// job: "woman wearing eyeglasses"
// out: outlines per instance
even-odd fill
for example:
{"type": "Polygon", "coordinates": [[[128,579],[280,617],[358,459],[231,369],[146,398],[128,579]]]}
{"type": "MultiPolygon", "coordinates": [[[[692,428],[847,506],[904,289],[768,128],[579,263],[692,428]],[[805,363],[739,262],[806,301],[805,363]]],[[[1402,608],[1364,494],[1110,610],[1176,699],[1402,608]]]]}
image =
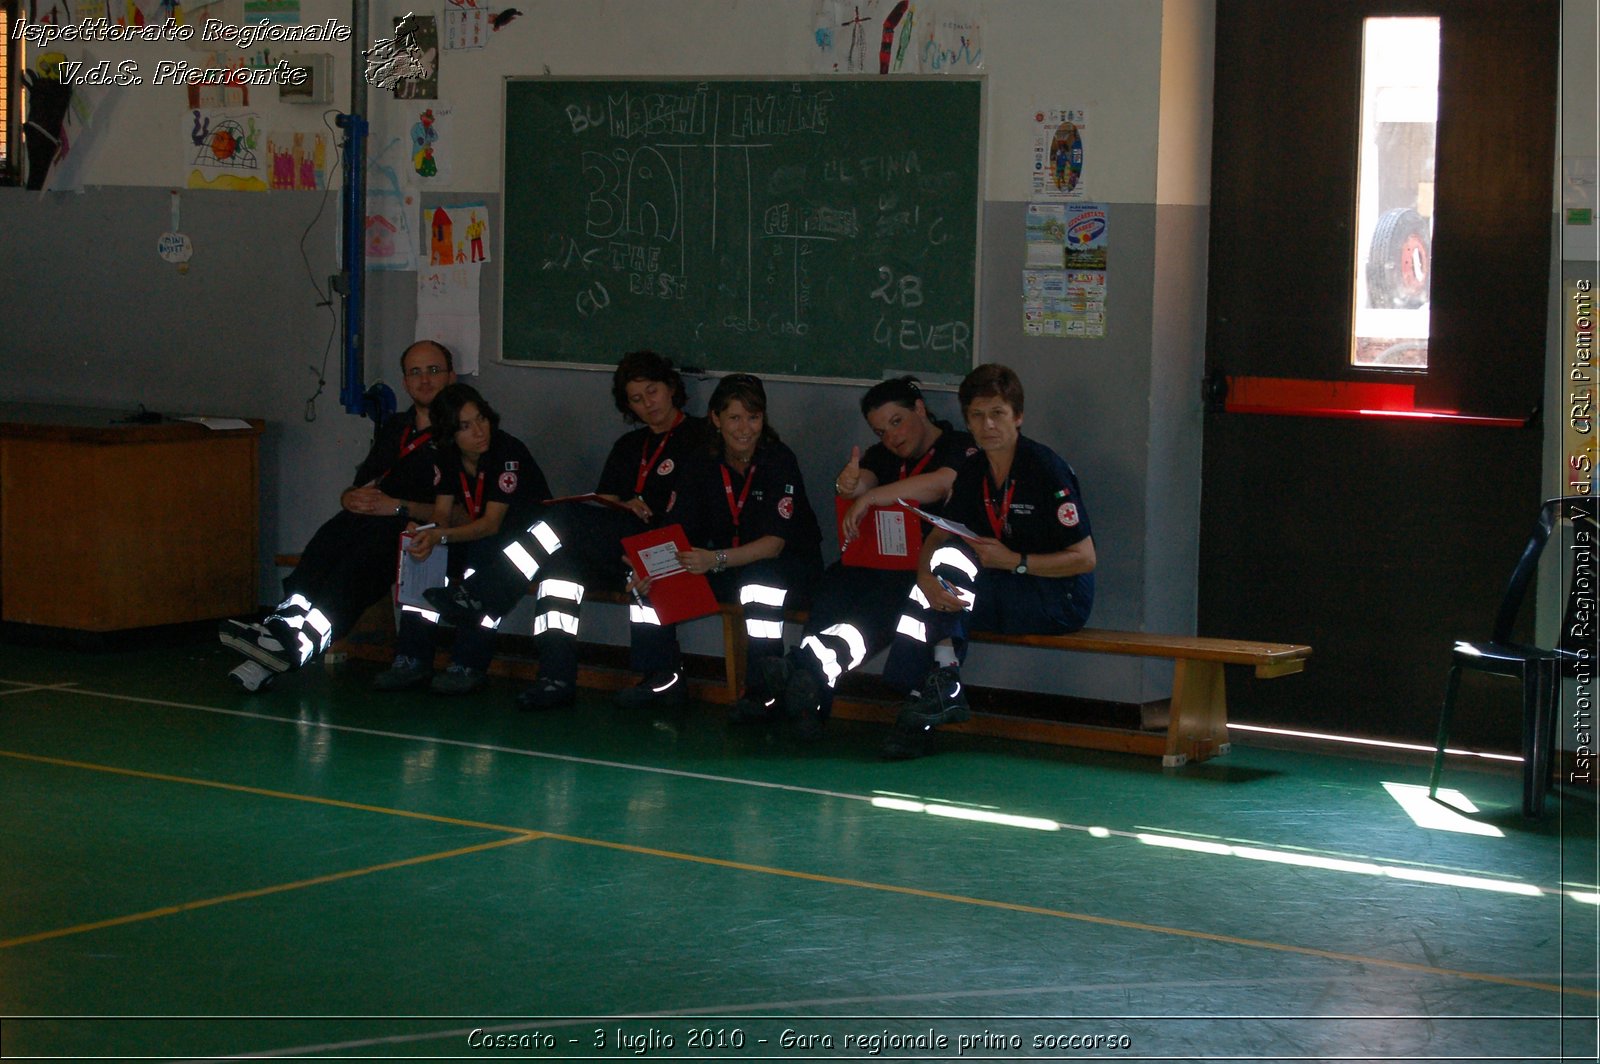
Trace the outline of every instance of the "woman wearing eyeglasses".
{"type": "MultiPolygon", "coordinates": [[[[782,611],[795,593],[806,594],[821,570],[819,525],[805,493],[798,461],[767,420],[767,396],[759,377],[734,373],[720,380],[707,405],[713,434],[709,450],[687,464],[660,524],[681,523],[692,547],[678,553],[678,563],[691,572],[706,575],[719,600],[741,602],[748,637],[747,686],[734,718],[763,717],[777,693],[759,689],[760,659],[783,655],[782,611]]],[[[632,666],[644,676],[638,685],[619,692],[618,701],[627,706],[673,705],[682,703],[681,655],[674,625],[662,625],[648,602],[647,582],[637,588],[645,598],[630,611],[632,666]]]]}
{"type": "MultiPolygon", "coordinates": [[[[524,443],[499,428],[500,417],[473,387],[455,382],[441,391],[431,405],[431,417],[438,430],[439,478],[432,510],[432,525],[414,529],[407,551],[421,561],[441,546],[450,548],[449,571],[452,582],[461,580],[465,572],[493,561],[511,535],[525,527],[550,493],[546,478],[524,443]],[[466,520],[451,525],[456,513],[466,520]]],[[[393,665],[374,679],[374,687],[391,692],[428,684],[435,694],[467,694],[485,685],[499,617],[458,627],[448,671],[434,677],[432,667],[439,615],[403,604],[393,665]]]]}
{"type": "Polygon", "coordinates": [[[436,456],[430,403],[455,380],[452,354],[444,345],[425,339],[409,345],[400,357],[404,389],[413,402],[411,409],[393,415],[382,423],[350,486],[341,495],[341,511],[321,526],[302,552],[300,563],[285,581],[286,598],[261,625],[229,620],[219,627],[219,640],[247,657],[229,675],[237,685],[251,692],[266,690],[278,674],[305,666],[353,627],[363,612],[388,593],[394,581],[398,539],[408,520],[429,514],[433,506],[436,456]]]}

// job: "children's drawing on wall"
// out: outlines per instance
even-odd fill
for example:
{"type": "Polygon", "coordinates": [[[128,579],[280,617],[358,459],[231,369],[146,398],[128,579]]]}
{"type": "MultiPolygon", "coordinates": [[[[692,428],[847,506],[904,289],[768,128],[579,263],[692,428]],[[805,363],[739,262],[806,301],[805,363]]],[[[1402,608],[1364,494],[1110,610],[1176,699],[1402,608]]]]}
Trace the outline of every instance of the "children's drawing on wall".
{"type": "Polygon", "coordinates": [[[445,49],[478,49],[486,46],[488,35],[493,31],[491,27],[491,14],[487,9],[479,7],[471,0],[450,0],[443,13],[445,35],[444,44],[445,49]]]}
{"type": "MultiPolygon", "coordinates": [[[[251,107],[249,85],[188,85],[187,92],[189,110],[234,109],[251,107]]],[[[199,65],[210,68],[229,69],[246,69],[246,61],[244,56],[237,54],[229,55],[213,52],[206,56],[199,65]]]]}
{"type": "Polygon", "coordinates": [[[395,19],[396,30],[400,33],[402,18],[409,18],[409,39],[414,44],[422,70],[421,76],[410,77],[397,81],[394,86],[395,98],[404,100],[415,99],[437,100],[438,96],[439,35],[436,18],[431,15],[412,15],[395,19]]]}
{"type": "MultiPolygon", "coordinates": [[[[112,114],[124,94],[109,86],[63,85],[61,75],[65,53],[49,51],[30,57],[30,68],[22,72],[21,81],[27,95],[25,130],[27,146],[26,188],[47,191],[79,191],[83,186],[82,176],[112,123],[112,114]]],[[[99,58],[85,48],[79,59],[85,68],[92,68],[99,58]]]]}
{"type": "Polygon", "coordinates": [[[488,211],[483,203],[456,206],[439,206],[425,212],[428,237],[428,256],[430,265],[476,265],[488,261],[488,211]]]}
{"type": "Polygon", "coordinates": [[[409,131],[410,157],[408,167],[408,183],[417,187],[445,185],[450,179],[455,155],[460,149],[453,137],[455,127],[452,107],[435,105],[424,107],[407,106],[401,112],[401,121],[409,131]]]}
{"type": "Polygon", "coordinates": [[[430,265],[418,270],[416,337],[436,340],[447,345],[455,355],[455,369],[458,374],[472,374],[478,372],[481,341],[481,324],[479,316],[479,290],[481,270],[472,266],[430,265]]]}
{"type": "Polygon", "coordinates": [[[907,0],[816,0],[813,22],[813,71],[819,73],[855,74],[916,72],[919,68],[919,50],[914,44],[920,8],[907,0]]]}
{"type": "Polygon", "coordinates": [[[1034,131],[1031,165],[1032,194],[1034,198],[1082,198],[1086,193],[1085,175],[1087,123],[1084,109],[1058,108],[1036,111],[1033,117],[1034,131]]]}
{"type": "Polygon", "coordinates": [[[328,133],[324,131],[298,131],[274,130],[267,134],[267,150],[270,188],[275,191],[307,191],[327,188],[328,168],[332,153],[328,133]]]}
{"type": "Polygon", "coordinates": [[[76,17],[72,8],[66,0],[35,0],[30,20],[41,24],[56,25],[66,25],[75,21],[76,17]]]}
{"type": "Polygon", "coordinates": [[[264,163],[265,137],[259,126],[259,118],[254,112],[210,111],[195,109],[186,122],[185,151],[188,172],[187,186],[191,188],[243,191],[268,191],[268,184],[264,163]]]}
{"type": "Polygon", "coordinates": [[[919,68],[922,73],[963,74],[980,73],[983,69],[983,23],[970,12],[939,5],[931,8],[926,16],[920,19],[920,33],[919,68]]]}
{"type": "Polygon", "coordinates": [[[396,271],[416,270],[418,266],[417,227],[411,223],[419,216],[420,193],[404,186],[398,166],[406,157],[404,141],[394,138],[373,156],[369,164],[365,240],[368,269],[396,271]]]}

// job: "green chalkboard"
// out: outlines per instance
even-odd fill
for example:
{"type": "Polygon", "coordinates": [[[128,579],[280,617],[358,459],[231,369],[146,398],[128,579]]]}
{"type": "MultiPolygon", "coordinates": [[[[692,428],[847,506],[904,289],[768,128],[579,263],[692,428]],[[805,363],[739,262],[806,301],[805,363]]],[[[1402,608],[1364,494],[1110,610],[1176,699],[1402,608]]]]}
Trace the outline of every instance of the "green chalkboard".
{"type": "Polygon", "coordinates": [[[869,381],[896,371],[957,378],[973,366],[982,146],[981,81],[966,78],[684,81],[545,79],[506,81],[502,356],[506,361],[611,365],[626,351],[650,346],[691,368],[869,381]]]}

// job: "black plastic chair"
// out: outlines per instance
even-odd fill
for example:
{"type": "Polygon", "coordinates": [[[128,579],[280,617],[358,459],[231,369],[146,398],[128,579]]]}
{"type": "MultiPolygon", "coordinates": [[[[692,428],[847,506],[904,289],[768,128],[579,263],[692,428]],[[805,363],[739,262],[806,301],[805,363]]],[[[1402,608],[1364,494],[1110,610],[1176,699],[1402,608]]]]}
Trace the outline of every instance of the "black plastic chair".
{"type": "MultiPolygon", "coordinates": [[[[1595,500],[1587,496],[1569,496],[1545,501],[1540,510],[1538,520],[1505,589],[1489,642],[1456,642],[1440,720],[1429,790],[1430,797],[1435,797],[1441,777],[1445,747],[1463,668],[1518,679],[1522,684],[1523,814],[1530,819],[1542,815],[1550,774],[1562,671],[1577,663],[1580,647],[1566,630],[1557,646],[1549,649],[1511,642],[1512,630],[1528,586],[1536,572],[1541,555],[1559,519],[1587,522],[1592,532],[1595,519],[1595,500]]],[[[1569,582],[1567,597],[1570,604],[1577,587],[1569,582]]]]}

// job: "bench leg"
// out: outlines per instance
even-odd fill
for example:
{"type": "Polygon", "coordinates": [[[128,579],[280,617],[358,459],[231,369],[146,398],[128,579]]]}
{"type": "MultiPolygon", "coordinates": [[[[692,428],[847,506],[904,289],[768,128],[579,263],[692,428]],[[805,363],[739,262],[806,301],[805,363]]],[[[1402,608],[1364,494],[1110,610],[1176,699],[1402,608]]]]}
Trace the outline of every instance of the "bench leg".
{"type": "Polygon", "coordinates": [[[1227,723],[1224,668],[1220,662],[1177,660],[1175,671],[1166,749],[1163,759],[1164,768],[1181,766],[1189,760],[1202,761],[1228,752],[1230,746],[1227,723]]]}
{"type": "Polygon", "coordinates": [[[740,697],[743,689],[743,679],[742,672],[746,656],[746,634],[741,612],[725,611],[721,615],[723,634],[726,684],[730,703],[740,697]]]}

